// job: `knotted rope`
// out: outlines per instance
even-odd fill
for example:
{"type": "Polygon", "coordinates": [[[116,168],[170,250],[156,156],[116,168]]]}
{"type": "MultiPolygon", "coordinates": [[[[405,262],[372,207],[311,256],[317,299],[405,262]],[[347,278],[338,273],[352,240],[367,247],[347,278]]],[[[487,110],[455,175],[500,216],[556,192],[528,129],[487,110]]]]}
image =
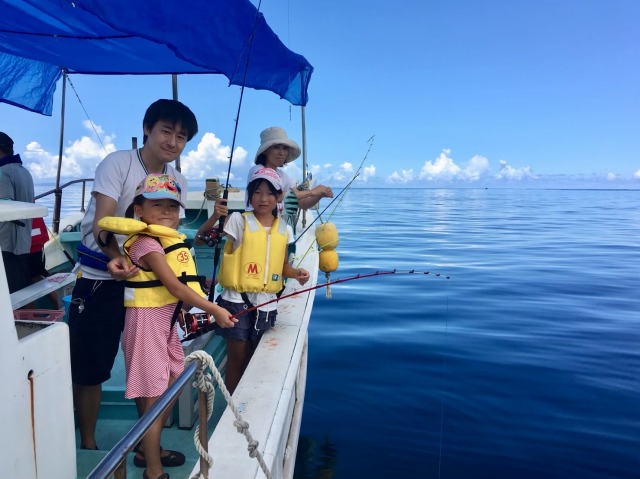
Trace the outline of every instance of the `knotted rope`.
{"type": "MultiPolygon", "coordinates": [[[[273,478],[268,467],[264,461],[262,454],[258,449],[259,442],[252,437],[249,431],[249,423],[243,419],[224,383],[224,381],[211,356],[204,351],[200,350],[192,353],[185,358],[185,365],[196,359],[201,360],[201,365],[196,372],[193,385],[207,394],[207,421],[212,415],[215,392],[215,389],[212,383],[211,374],[213,376],[236,419],[233,423],[239,433],[244,435],[248,444],[247,448],[250,457],[256,458],[261,468],[267,479],[273,478]],[[205,367],[209,367],[211,375],[205,372],[205,367]]],[[[199,435],[199,424],[194,432],[194,444],[200,456],[204,458],[210,469],[213,465],[213,459],[204,448],[200,442],[199,435]]],[[[204,477],[200,472],[191,479],[200,479],[204,477]]]]}

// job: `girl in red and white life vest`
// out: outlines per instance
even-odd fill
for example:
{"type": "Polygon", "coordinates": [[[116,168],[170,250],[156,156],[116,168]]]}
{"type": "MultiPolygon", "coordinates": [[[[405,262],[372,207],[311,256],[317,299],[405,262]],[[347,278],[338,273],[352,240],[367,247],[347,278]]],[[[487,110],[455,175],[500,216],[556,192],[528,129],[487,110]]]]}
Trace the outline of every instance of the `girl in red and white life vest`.
{"type": "MultiPolygon", "coordinates": [[[[225,220],[224,231],[226,239],[218,282],[224,288],[217,300],[220,305],[235,315],[253,306],[273,300],[282,288],[284,277],[295,278],[302,286],[309,280],[309,272],[302,268],[294,268],[289,264],[287,256],[288,244],[294,241],[291,229],[277,214],[277,205],[282,197],[282,184],[276,171],[270,168],[263,168],[254,172],[249,178],[247,189],[247,206],[251,205],[254,210],[243,213],[234,212],[225,220]]],[[[225,382],[227,388],[232,394],[243,374],[262,334],[274,324],[277,313],[277,301],[248,313],[239,315],[237,324],[231,329],[217,329],[217,334],[224,337],[227,345],[227,366],[225,382]]]]}

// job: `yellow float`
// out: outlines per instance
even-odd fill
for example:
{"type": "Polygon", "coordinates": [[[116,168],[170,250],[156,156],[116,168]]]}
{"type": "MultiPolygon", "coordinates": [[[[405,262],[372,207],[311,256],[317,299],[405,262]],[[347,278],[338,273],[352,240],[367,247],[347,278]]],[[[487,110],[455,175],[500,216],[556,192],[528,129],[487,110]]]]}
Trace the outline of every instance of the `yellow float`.
{"type": "Polygon", "coordinates": [[[339,259],[337,251],[332,249],[330,250],[324,250],[320,251],[319,256],[319,269],[323,272],[330,273],[338,269],[339,259]]]}
{"type": "Polygon", "coordinates": [[[326,222],[316,227],[316,239],[318,246],[321,250],[319,254],[319,269],[324,272],[327,282],[326,298],[331,298],[330,281],[330,273],[337,270],[339,262],[338,254],[335,250],[339,241],[338,231],[334,223],[326,222]]]}
{"type": "Polygon", "coordinates": [[[336,248],[339,241],[339,237],[337,229],[334,223],[326,222],[317,227],[315,233],[317,242],[320,249],[325,250],[332,250],[336,248]]]}

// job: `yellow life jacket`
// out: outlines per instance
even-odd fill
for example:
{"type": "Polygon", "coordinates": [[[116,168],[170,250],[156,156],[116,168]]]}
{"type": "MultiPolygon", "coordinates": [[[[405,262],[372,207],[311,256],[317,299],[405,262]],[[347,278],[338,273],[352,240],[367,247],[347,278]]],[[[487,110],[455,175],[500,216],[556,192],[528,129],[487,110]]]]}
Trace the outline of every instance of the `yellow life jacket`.
{"type": "MultiPolygon", "coordinates": [[[[186,236],[171,228],[159,225],[148,225],[143,222],[129,218],[111,217],[105,217],[99,221],[98,226],[105,231],[129,235],[124,243],[124,252],[129,262],[133,264],[129,255],[129,249],[137,237],[144,235],[156,238],[164,249],[166,261],[179,280],[188,286],[201,296],[206,297],[200,282],[204,277],[198,275],[195,261],[190,253],[190,249],[184,242],[186,236]]],[[[138,273],[125,281],[125,292],[124,303],[126,307],[158,307],[179,302],[178,298],[172,295],[157,277],[154,272],[137,265],[140,269],[138,273]]]]}
{"type": "Polygon", "coordinates": [[[243,213],[245,224],[241,245],[233,252],[233,242],[228,240],[225,244],[219,278],[219,282],[223,287],[239,292],[249,292],[254,293],[263,292],[276,293],[282,289],[283,281],[283,266],[287,249],[288,232],[287,231],[286,222],[276,218],[268,234],[252,212],[243,213]]]}

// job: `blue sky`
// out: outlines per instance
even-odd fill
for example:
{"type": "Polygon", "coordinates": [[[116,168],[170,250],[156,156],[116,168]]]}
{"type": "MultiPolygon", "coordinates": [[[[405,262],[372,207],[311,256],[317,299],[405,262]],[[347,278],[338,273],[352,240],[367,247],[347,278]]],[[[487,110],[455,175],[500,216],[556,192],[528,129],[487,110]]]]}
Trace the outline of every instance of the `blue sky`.
{"type": "MultiPolygon", "coordinates": [[[[371,136],[375,140],[355,186],[390,187],[569,187],[640,188],[640,2],[635,0],[495,1],[457,0],[445,1],[269,0],[260,6],[267,20],[285,44],[308,59],[314,67],[306,113],[308,161],[317,181],[338,187],[350,180],[366,154],[371,136]]],[[[141,122],[145,109],[154,99],[171,97],[171,77],[71,76],[82,105],[71,87],[67,91],[64,175],[90,178],[96,165],[108,150],[130,148],[132,135],[141,138],[141,122]],[[102,145],[88,123],[83,106],[96,126],[102,145]]],[[[239,86],[228,87],[224,76],[179,76],[179,99],[195,111],[201,132],[188,144],[182,157],[183,171],[191,180],[215,176],[225,179],[240,91],[239,86]]],[[[243,185],[259,142],[259,131],[269,126],[283,126],[292,138],[301,142],[300,110],[268,92],[246,90],[236,140],[231,184],[243,185]]],[[[44,117],[0,103],[1,129],[13,136],[17,150],[37,178],[52,178],[58,151],[60,92],[58,88],[53,117],[44,117]]],[[[299,177],[301,160],[292,165],[291,175],[299,177]]]]}

